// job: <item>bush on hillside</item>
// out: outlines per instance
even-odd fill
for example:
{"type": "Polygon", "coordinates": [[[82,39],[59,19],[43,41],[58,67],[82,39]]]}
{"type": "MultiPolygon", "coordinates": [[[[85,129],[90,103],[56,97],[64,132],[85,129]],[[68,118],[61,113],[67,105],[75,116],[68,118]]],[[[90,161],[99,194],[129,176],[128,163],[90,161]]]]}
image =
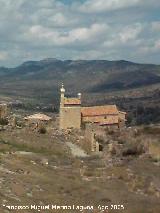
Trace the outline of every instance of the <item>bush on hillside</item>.
{"type": "Polygon", "coordinates": [[[134,156],[140,155],[144,153],[145,153],[145,148],[143,144],[141,142],[140,144],[136,143],[131,143],[127,144],[127,145],[126,149],[125,147],[122,153],[123,156],[136,155],[134,156]]]}
{"type": "Polygon", "coordinates": [[[39,133],[42,134],[46,134],[47,131],[45,127],[41,127],[39,130],[39,133]]]}
{"type": "Polygon", "coordinates": [[[7,125],[8,125],[8,120],[4,118],[0,118],[0,125],[4,126],[7,125]]]}

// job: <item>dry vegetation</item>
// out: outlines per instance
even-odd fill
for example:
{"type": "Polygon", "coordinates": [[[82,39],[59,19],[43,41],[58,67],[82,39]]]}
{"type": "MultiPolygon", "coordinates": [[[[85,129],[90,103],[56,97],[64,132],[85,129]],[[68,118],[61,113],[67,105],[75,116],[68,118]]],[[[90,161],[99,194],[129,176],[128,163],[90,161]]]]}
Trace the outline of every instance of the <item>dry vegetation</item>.
{"type": "MultiPolygon", "coordinates": [[[[0,137],[0,204],[24,205],[35,204],[39,205],[46,204],[69,205],[74,204],[85,205],[98,205],[123,204],[126,209],[117,211],[110,211],[108,212],[141,213],[158,213],[160,204],[160,182],[159,163],[158,158],[155,162],[154,156],[149,154],[149,145],[159,141],[159,127],[145,127],[143,128],[130,128],[119,131],[110,131],[106,130],[106,136],[101,137],[100,140],[104,147],[104,152],[100,155],[95,155],[84,158],[76,158],[72,156],[70,151],[64,142],[69,141],[78,143],[83,139],[82,132],[75,131],[67,132],[61,132],[55,129],[48,131],[44,134],[37,132],[30,131],[26,128],[0,131],[0,137]]],[[[8,212],[1,207],[0,206],[0,212],[8,212]]],[[[35,212],[33,211],[25,210],[22,212],[35,212]]],[[[67,211],[71,213],[76,211],[67,211]]]]}

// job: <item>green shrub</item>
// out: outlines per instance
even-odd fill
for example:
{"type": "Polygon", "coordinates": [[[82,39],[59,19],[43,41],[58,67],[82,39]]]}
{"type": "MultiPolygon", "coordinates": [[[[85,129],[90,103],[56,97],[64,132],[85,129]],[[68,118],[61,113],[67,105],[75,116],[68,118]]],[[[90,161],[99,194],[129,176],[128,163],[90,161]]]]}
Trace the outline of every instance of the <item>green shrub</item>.
{"type": "Polygon", "coordinates": [[[98,143],[104,143],[104,141],[105,141],[103,136],[99,135],[96,135],[95,138],[98,143]]]}
{"type": "Polygon", "coordinates": [[[39,130],[39,133],[42,134],[46,134],[47,131],[45,127],[41,127],[39,130]]]}
{"type": "Polygon", "coordinates": [[[138,156],[136,155],[140,155],[144,153],[145,153],[145,147],[141,144],[128,144],[128,147],[125,148],[122,153],[123,156],[135,155],[138,156]]]}
{"type": "Polygon", "coordinates": [[[108,130],[107,134],[110,135],[114,135],[115,133],[115,131],[113,130],[108,130]]]}
{"type": "Polygon", "coordinates": [[[17,126],[22,128],[25,127],[25,123],[22,121],[16,121],[16,124],[17,126]]]}
{"type": "Polygon", "coordinates": [[[4,125],[2,126],[8,125],[8,120],[5,118],[0,118],[0,125],[4,125]]]}

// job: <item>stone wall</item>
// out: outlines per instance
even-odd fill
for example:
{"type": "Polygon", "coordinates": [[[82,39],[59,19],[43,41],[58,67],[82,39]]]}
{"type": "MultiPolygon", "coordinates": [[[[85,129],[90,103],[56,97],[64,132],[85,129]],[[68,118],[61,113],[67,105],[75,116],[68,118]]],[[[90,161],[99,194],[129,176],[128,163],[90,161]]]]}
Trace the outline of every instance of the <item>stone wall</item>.
{"type": "Polygon", "coordinates": [[[126,126],[126,113],[124,112],[119,111],[119,128],[122,128],[126,126]]]}
{"type": "Polygon", "coordinates": [[[8,108],[7,104],[0,104],[0,119],[3,119],[7,117],[8,115],[8,108]]]}
{"type": "Polygon", "coordinates": [[[85,133],[85,143],[84,147],[88,152],[97,153],[99,152],[99,146],[98,142],[97,142],[95,137],[96,135],[95,127],[93,125],[89,124],[86,126],[85,133]]]}
{"type": "Polygon", "coordinates": [[[76,128],[79,129],[81,128],[81,107],[77,106],[75,107],[61,107],[60,110],[60,129],[76,128]]]}
{"type": "Polygon", "coordinates": [[[100,115],[96,116],[90,116],[82,117],[82,122],[105,122],[103,121],[107,118],[105,117],[109,118],[113,118],[118,116],[116,115],[100,115]]]}
{"type": "Polygon", "coordinates": [[[148,150],[150,155],[156,160],[160,160],[160,146],[159,142],[151,142],[153,143],[149,143],[149,150],[148,150]]]}

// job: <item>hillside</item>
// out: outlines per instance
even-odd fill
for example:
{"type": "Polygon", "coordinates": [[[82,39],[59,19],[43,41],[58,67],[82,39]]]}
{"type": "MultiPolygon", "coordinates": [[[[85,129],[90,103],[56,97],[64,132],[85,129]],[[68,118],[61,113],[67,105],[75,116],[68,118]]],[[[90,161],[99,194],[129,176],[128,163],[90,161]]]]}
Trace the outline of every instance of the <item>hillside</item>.
{"type": "Polygon", "coordinates": [[[26,213],[41,212],[65,212],[69,213],[82,212],[86,213],[90,212],[94,212],[98,213],[103,212],[99,206],[108,206],[110,212],[131,213],[158,213],[160,201],[160,180],[159,166],[160,160],[156,153],[158,151],[159,131],[159,127],[127,128],[121,131],[106,131],[104,135],[99,135],[99,141],[104,146],[104,151],[100,153],[92,153],[84,157],[75,155],[75,148],[74,155],[68,143],[74,147],[78,147],[82,151],[80,147],[84,140],[84,132],[75,130],[71,131],[60,131],[53,127],[54,121],[51,126],[47,126],[47,131],[44,135],[32,130],[28,127],[24,126],[21,128],[12,128],[6,127],[6,130],[0,132],[0,158],[1,162],[0,169],[0,187],[1,191],[0,202],[0,212],[22,212],[26,213]],[[87,206],[93,206],[94,211],[84,210],[79,211],[74,209],[63,210],[35,210],[32,206],[43,206],[50,205],[70,206],[74,205],[87,206]],[[28,210],[8,210],[9,206],[23,206],[28,206],[28,210]],[[113,211],[113,205],[115,206],[113,211]]]}
{"type": "Polygon", "coordinates": [[[24,95],[28,93],[32,93],[38,95],[39,92],[44,91],[44,96],[49,95],[55,91],[56,92],[58,85],[63,81],[68,89],[69,87],[69,92],[79,90],[83,92],[96,92],[100,93],[102,92],[114,90],[135,88],[153,84],[160,83],[160,66],[155,65],[139,64],[134,63],[126,61],[107,61],[103,60],[97,61],[98,60],[86,61],[73,61],[69,60],[63,61],[55,59],[47,59],[39,61],[30,61],[26,62],[19,66],[15,68],[0,68],[0,77],[1,75],[0,84],[1,93],[14,95],[15,92],[11,91],[11,89],[17,92],[17,95],[24,95]]]}
{"type": "Polygon", "coordinates": [[[49,108],[53,106],[58,109],[59,97],[59,88],[62,82],[65,84],[67,95],[76,95],[78,92],[82,92],[83,105],[87,105],[116,103],[120,109],[127,111],[134,119],[137,115],[138,117],[137,108],[142,107],[140,117],[138,118],[138,123],[156,122],[160,122],[160,110],[159,106],[160,102],[160,65],[146,64],[139,64],[123,60],[119,61],[95,60],[81,60],[77,61],[67,60],[63,61],[55,59],[46,59],[39,61],[31,61],[25,62],[19,66],[14,68],[0,68],[0,98],[4,99],[8,98],[13,101],[18,100],[27,103],[27,108],[29,107],[33,110],[34,106],[48,106],[49,108]]]}
{"type": "Polygon", "coordinates": [[[160,131],[160,66],[152,65],[142,65],[124,61],[113,62],[105,61],[61,61],[54,59],[50,59],[37,62],[31,61],[14,68],[0,68],[0,100],[8,100],[12,106],[11,113],[7,119],[0,119],[0,189],[0,212],[11,212],[16,205],[25,213],[42,211],[47,212],[57,212],[55,205],[59,207],[59,212],[96,212],[143,213],[158,213],[160,201],[160,173],[158,172],[160,164],[160,146],[159,141],[160,131]],[[127,126],[119,129],[106,127],[93,132],[94,139],[100,146],[99,152],[92,152],[90,144],[93,144],[93,139],[89,140],[85,128],[63,130],[59,130],[59,116],[53,112],[53,106],[58,108],[59,88],[62,81],[64,82],[68,95],[75,95],[78,91],[82,92],[82,98],[83,105],[117,104],[118,108],[127,112],[127,126]],[[52,121],[42,123],[38,121],[30,123],[24,120],[24,115],[28,115],[36,111],[43,111],[52,117],[52,121]],[[91,206],[91,211],[87,209],[91,206]]]}

